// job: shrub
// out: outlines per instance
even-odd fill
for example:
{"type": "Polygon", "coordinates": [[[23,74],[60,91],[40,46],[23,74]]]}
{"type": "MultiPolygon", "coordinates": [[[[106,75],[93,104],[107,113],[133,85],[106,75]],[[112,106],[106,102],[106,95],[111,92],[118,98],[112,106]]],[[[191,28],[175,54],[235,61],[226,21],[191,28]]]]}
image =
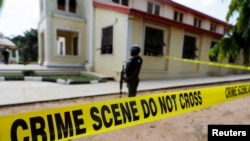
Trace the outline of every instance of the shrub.
{"type": "Polygon", "coordinates": [[[33,70],[25,70],[21,72],[23,73],[22,74],[25,76],[35,76],[35,71],[33,70]]]}

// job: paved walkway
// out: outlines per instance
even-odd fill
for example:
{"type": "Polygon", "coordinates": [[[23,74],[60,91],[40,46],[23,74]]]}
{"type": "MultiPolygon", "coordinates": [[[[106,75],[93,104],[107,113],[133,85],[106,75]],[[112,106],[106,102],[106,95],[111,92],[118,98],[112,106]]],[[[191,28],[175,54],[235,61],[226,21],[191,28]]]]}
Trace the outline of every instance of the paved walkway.
{"type": "MultiPolygon", "coordinates": [[[[53,100],[72,98],[97,95],[119,94],[119,82],[113,81],[102,83],[98,83],[75,85],[66,85],[55,83],[46,82],[26,81],[0,81],[0,106],[13,104],[17,104],[33,102],[53,100]]],[[[139,86],[138,91],[142,91],[159,89],[168,88],[197,85],[206,84],[210,84],[214,83],[235,81],[242,80],[250,80],[250,74],[236,74],[238,75],[216,76],[218,77],[212,76],[191,78],[155,80],[145,80],[141,82],[139,86]]],[[[123,86],[123,93],[127,93],[126,83],[123,86]]]]}

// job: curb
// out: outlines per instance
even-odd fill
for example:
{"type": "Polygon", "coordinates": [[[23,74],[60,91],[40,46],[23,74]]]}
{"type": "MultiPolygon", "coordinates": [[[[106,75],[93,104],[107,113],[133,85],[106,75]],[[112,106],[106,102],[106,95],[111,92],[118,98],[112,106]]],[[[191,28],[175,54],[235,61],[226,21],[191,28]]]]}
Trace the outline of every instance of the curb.
{"type": "Polygon", "coordinates": [[[49,82],[61,84],[67,85],[76,84],[91,84],[102,83],[106,81],[104,80],[99,80],[83,81],[75,81],[68,79],[57,79],[38,77],[29,76],[26,76],[22,77],[0,77],[0,81],[30,81],[45,82],[49,82]]]}

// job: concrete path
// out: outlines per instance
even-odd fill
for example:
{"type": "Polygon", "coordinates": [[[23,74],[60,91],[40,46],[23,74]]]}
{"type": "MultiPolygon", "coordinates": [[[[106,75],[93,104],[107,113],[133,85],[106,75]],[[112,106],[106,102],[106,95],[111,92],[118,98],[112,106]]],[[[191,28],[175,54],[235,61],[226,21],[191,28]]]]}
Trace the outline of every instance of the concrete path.
{"type": "MultiPolygon", "coordinates": [[[[17,104],[34,102],[64,99],[81,97],[98,95],[119,94],[119,82],[113,81],[102,83],[83,84],[77,85],[66,85],[55,83],[46,82],[26,81],[0,81],[0,106],[13,104],[17,104]]],[[[236,74],[238,75],[216,76],[198,77],[194,78],[176,79],[151,80],[145,80],[141,82],[139,86],[138,91],[143,91],[160,89],[177,87],[198,85],[205,84],[209,84],[242,80],[250,80],[250,74],[236,74]]],[[[124,82],[123,89],[123,93],[127,93],[127,88],[124,82]]],[[[128,96],[124,94],[124,97],[128,96]]]]}

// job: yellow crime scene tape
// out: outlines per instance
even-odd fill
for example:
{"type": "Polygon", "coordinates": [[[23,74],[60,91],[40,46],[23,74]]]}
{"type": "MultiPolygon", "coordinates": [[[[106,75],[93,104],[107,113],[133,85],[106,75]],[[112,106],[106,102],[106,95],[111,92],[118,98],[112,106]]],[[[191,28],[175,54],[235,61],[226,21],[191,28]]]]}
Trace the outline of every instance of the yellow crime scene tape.
{"type": "Polygon", "coordinates": [[[140,96],[132,98],[114,99],[112,100],[81,104],[64,107],[54,108],[5,116],[0,117],[0,141],[52,141],[67,140],[97,134],[120,129],[154,121],[194,111],[214,105],[233,100],[246,96],[249,96],[250,92],[250,83],[240,83],[242,84],[233,85],[210,87],[163,93],[140,96]]]}
{"type": "Polygon", "coordinates": [[[221,63],[208,61],[195,60],[191,59],[185,59],[177,57],[169,56],[164,56],[164,58],[171,60],[173,60],[185,62],[200,64],[213,66],[220,67],[235,69],[246,70],[250,70],[250,67],[244,66],[242,65],[228,64],[221,63]]]}

